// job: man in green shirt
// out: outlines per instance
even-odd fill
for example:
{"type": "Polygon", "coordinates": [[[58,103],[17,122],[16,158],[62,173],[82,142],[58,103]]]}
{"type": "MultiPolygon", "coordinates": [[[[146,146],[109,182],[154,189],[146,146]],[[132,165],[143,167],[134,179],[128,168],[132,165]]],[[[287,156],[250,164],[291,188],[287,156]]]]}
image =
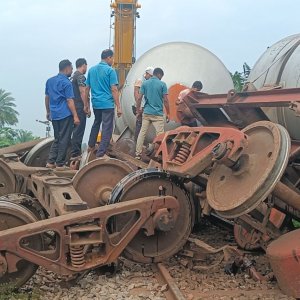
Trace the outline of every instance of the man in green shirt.
{"type": "Polygon", "coordinates": [[[166,110],[167,123],[169,119],[169,113],[168,92],[166,83],[161,80],[164,75],[163,69],[159,68],[155,68],[153,72],[153,77],[146,81],[144,81],[140,89],[139,96],[137,103],[137,114],[142,114],[141,105],[141,101],[144,95],[145,101],[144,110],[143,108],[142,126],[137,140],[136,153],[136,158],[140,160],[142,149],[146,135],[150,125],[153,124],[157,135],[158,135],[164,132],[164,106],[166,110]]]}

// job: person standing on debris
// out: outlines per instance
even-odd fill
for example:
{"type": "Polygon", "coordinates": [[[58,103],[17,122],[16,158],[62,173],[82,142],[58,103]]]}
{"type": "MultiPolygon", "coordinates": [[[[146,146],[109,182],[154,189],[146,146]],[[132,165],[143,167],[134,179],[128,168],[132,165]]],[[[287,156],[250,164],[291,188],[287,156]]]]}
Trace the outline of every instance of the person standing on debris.
{"type": "MultiPolygon", "coordinates": [[[[136,109],[139,97],[139,92],[143,82],[146,80],[150,79],[153,75],[154,68],[152,67],[147,67],[145,71],[144,75],[142,79],[137,79],[134,84],[134,90],[135,106],[133,106],[133,112],[136,116],[136,123],[135,134],[134,138],[136,142],[137,141],[139,133],[141,129],[142,123],[142,113],[138,114],[136,113],[136,109]]],[[[144,96],[141,103],[141,110],[143,110],[144,104],[144,96]]]]}
{"type": "Polygon", "coordinates": [[[74,127],[72,136],[71,145],[72,145],[71,150],[71,160],[75,160],[79,158],[81,154],[81,147],[86,125],[86,114],[84,111],[84,107],[85,91],[86,87],[85,83],[86,79],[84,75],[86,74],[87,68],[87,61],[83,58],[79,58],[76,62],[76,70],[72,78],[72,82],[74,94],[74,101],[77,113],[80,120],[80,124],[74,127]]]}
{"type": "Polygon", "coordinates": [[[122,113],[119,99],[118,82],[116,71],[112,67],[114,60],[113,56],[114,54],[112,50],[108,49],[102,52],[101,57],[101,62],[89,70],[86,82],[85,107],[85,112],[90,115],[90,105],[88,96],[91,90],[93,112],[94,110],[95,119],[91,131],[88,143],[89,151],[93,151],[94,150],[101,123],[102,125],[101,141],[95,157],[99,158],[104,156],[109,145],[112,136],[114,119],[114,108],[116,105],[117,112],[117,116],[120,117],[122,113]]]}
{"type": "Polygon", "coordinates": [[[46,167],[50,168],[63,169],[65,168],[67,150],[70,142],[73,129],[73,125],[78,126],[80,123],[76,110],[74,102],[74,95],[72,85],[69,78],[72,74],[73,69],[72,64],[69,60],[62,60],[59,64],[59,74],[47,80],[45,92],[45,103],[47,115],[46,116],[47,120],[52,121],[54,132],[54,140],[51,147],[46,167]]]}
{"type": "Polygon", "coordinates": [[[176,102],[176,111],[177,117],[180,122],[182,126],[196,127],[198,126],[197,121],[195,117],[190,110],[186,105],[183,100],[190,92],[199,92],[203,89],[203,85],[201,81],[195,81],[192,86],[191,88],[183,89],[185,90],[181,91],[176,102]]]}
{"type": "Polygon", "coordinates": [[[153,124],[157,135],[164,132],[164,106],[166,110],[166,114],[167,122],[169,121],[169,114],[170,114],[168,98],[168,92],[166,83],[161,80],[164,75],[163,69],[159,68],[155,68],[153,72],[153,77],[146,81],[144,81],[140,89],[139,98],[137,104],[137,114],[143,114],[142,119],[142,126],[140,132],[138,136],[136,150],[136,158],[139,159],[141,158],[142,149],[146,135],[150,125],[153,124]],[[145,99],[145,103],[143,113],[141,107],[141,102],[144,95],[145,99]]]}

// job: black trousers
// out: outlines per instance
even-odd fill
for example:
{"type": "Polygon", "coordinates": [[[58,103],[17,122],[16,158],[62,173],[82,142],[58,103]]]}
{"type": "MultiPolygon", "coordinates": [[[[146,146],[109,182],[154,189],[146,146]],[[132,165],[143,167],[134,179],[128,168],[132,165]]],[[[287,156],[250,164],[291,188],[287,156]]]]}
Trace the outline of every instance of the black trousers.
{"type": "Polygon", "coordinates": [[[96,143],[98,134],[99,133],[101,122],[102,124],[102,129],[101,140],[96,156],[98,157],[102,157],[104,156],[106,152],[112,136],[114,123],[114,109],[94,109],[95,120],[94,121],[91,131],[88,144],[90,147],[94,147],[96,143]]]}
{"type": "Polygon", "coordinates": [[[69,117],[59,120],[53,120],[52,123],[54,131],[54,138],[55,138],[53,142],[50,150],[48,159],[48,163],[52,164],[56,164],[57,166],[61,166],[65,165],[67,152],[70,142],[74,124],[73,120],[73,116],[69,116],[69,117]]]}
{"type": "Polygon", "coordinates": [[[81,152],[82,142],[86,126],[86,115],[82,108],[77,108],[77,113],[80,120],[80,124],[78,126],[74,126],[73,131],[71,142],[71,157],[76,157],[81,155],[81,152]]]}

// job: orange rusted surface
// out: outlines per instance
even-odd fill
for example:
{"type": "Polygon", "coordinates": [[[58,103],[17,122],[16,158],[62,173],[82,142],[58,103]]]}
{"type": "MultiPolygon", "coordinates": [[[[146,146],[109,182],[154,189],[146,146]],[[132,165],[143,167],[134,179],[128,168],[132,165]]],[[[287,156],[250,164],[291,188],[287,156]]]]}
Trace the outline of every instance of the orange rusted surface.
{"type": "Polygon", "coordinates": [[[267,254],[274,273],[278,282],[280,289],[286,294],[297,299],[300,299],[300,229],[299,229],[283,235],[276,240],[271,243],[267,249],[267,254]]]}
{"type": "Polygon", "coordinates": [[[168,99],[169,97],[170,115],[170,120],[172,121],[179,122],[176,112],[177,110],[176,100],[177,100],[180,93],[182,91],[186,89],[187,89],[187,87],[181,84],[177,83],[170,87],[168,93],[169,91],[168,99]]]}

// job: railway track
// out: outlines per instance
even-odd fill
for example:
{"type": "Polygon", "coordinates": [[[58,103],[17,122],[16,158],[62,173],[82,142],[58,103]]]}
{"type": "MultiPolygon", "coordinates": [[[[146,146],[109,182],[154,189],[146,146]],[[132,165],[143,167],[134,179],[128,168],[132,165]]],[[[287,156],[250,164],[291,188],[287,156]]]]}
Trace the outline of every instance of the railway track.
{"type": "Polygon", "coordinates": [[[171,276],[164,264],[160,263],[159,263],[154,266],[154,270],[156,270],[156,278],[165,285],[165,290],[164,292],[167,300],[184,300],[186,299],[173,278],[171,276]]]}

